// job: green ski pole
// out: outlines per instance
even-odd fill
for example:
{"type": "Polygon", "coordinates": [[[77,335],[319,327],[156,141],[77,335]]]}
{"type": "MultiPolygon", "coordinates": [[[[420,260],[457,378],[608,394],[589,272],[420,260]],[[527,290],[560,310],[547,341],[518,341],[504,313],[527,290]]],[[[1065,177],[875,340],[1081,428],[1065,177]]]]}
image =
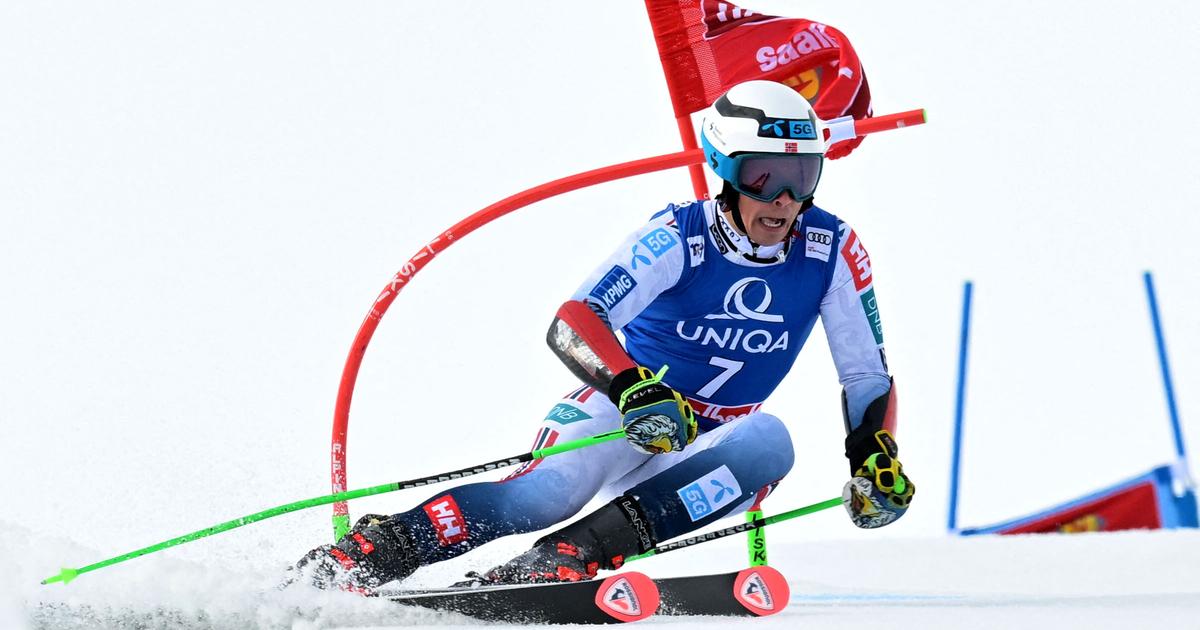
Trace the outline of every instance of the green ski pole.
{"type": "MultiPolygon", "coordinates": [[[[749,566],[760,566],[767,565],[768,561],[766,539],[766,530],[763,526],[747,530],[747,544],[749,556],[749,566]]],[[[745,522],[750,523],[763,518],[763,513],[759,504],[756,504],[752,509],[746,512],[745,522]]]]}
{"type": "Polygon", "coordinates": [[[787,520],[828,509],[842,504],[842,499],[838,497],[765,518],[760,518],[723,529],[704,533],[674,542],[654,547],[646,552],[626,559],[625,563],[703,543],[739,533],[761,528],[787,520]]]}
{"type": "Polygon", "coordinates": [[[293,502],[222,523],[112,558],[79,568],[63,568],[59,574],[43,580],[42,585],[56,582],[69,583],[80,575],[128,560],[283,514],[321,505],[423,486],[465,477],[544,458],[624,437],[624,428],[529,452],[524,454],[454,471],[417,479],[386,484],[293,502]]]}

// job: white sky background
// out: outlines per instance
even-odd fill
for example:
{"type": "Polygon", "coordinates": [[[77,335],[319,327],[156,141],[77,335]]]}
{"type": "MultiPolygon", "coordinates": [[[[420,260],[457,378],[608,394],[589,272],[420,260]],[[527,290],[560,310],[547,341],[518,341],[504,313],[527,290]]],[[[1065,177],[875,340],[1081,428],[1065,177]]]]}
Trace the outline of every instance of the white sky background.
{"type": "MultiPolygon", "coordinates": [[[[487,204],[536,184],[592,168],[678,150],[678,137],[642,2],[322,3],[8,2],[0,5],[0,439],[4,447],[0,518],[114,554],[274,505],[327,492],[330,424],[339,377],[353,335],[378,292],[407,259],[441,231],[487,204]]],[[[977,282],[961,522],[977,525],[1023,514],[1132,476],[1173,457],[1171,438],[1140,273],[1155,271],[1185,432],[1198,447],[1197,235],[1195,149],[1199,136],[1200,7],[1188,2],[1006,2],[876,4],[754,1],[752,9],[821,19],[847,33],[864,61],[878,114],[928,107],[930,125],[876,136],[826,170],[818,202],[853,224],[871,253],[891,366],[900,386],[900,453],[920,492],[906,519],[880,532],[859,532],[834,510],[776,530],[775,536],[820,539],[938,536],[945,523],[962,280],[977,282]]],[[[544,346],[543,335],[556,307],[624,235],[663,205],[692,194],[684,170],[591,188],[535,205],[481,229],[434,261],[396,300],[367,354],[350,420],[350,486],[356,488],[438,472],[527,451],[540,418],[575,381],[544,346]]],[[[791,425],[798,463],[767,508],[780,511],[837,495],[846,476],[838,382],[822,334],[818,331],[768,408],[791,425]]],[[[186,558],[236,557],[281,564],[329,538],[329,510],[318,508],[168,552],[186,558]]],[[[405,510],[430,494],[414,490],[352,504],[352,512],[405,510]]],[[[100,559],[62,558],[66,566],[100,559]]]]}

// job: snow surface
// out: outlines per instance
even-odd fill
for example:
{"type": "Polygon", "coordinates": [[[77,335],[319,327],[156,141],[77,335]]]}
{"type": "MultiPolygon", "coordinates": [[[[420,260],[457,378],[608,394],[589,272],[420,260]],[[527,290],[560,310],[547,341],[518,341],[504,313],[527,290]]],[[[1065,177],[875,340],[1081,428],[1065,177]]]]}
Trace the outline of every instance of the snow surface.
{"type": "MultiPolygon", "coordinates": [[[[159,605],[230,627],[380,626],[443,622],[332,595],[297,602],[264,594],[285,565],[331,537],[328,508],[295,513],[87,575],[67,587],[36,585],[43,577],[278,504],[327,492],[330,423],[338,381],[355,330],[390,276],[433,237],[475,210],[534,185],[584,170],[677,150],[679,141],[641,2],[318,2],[307,0],[160,2],[152,0],[24,2],[0,2],[0,587],[0,628],[18,627],[32,611],[49,627],[92,626],[110,605],[145,615],[159,605]],[[49,620],[43,599],[68,612],[49,620]]],[[[900,389],[900,452],[919,492],[906,518],[878,532],[858,532],[835,510],[779,526],[770,534],[774,559],[797,585],[798,606],[764,623],[843,628],[896,620],[897,627],[1198,627],[1194,532],[967,541],[944,538],[962,280],[976,281],[960,523],[982,525],[1044,508],[1145,471],[1174,457],[1140,273],[1154,270],[1187,445],[1198,446],[1200,211],[1194,151],[1200,144],[1200,4],[1191,0],[908,2],[745,0],[749,9],[821,19],[849,34],[864,63],[879,114],[928,107],[930,124],[875,136],[824,173],[818,201],[853,225],[870,251],[891,367],[900,389]]],[[[676,170],[583,190],[539,203],[485,227],[441,255],[407,287],[382,322],[362,366],[351,415],[348,480],[354,489],[444,471],[527,451],[541,417],[576,381],[543,346],[553,310],[624,235],[665,204],[691,195],[686,174],[676,170]]],[[[819,331],[767,407],[791,427],[798,464],[766,505],[778,512],[835,496],[845,479],[839,384],[819,331]]],[[[733,570],[745,553],[724,542],[646,562],[650,573],[733,570]]],[[[415,577],[436,585],[499,561],[531,542],[527,536],[499,542],[415,577]]],[[[396,512],[429,496],[421,491],[358,500],[351,511],[396,512]]]]}
{"type": "MultiPolygon", "coordinates": [[[[731,626],[822,629],[861,628],[865,622],[901,629],[1010,628],[1198,628],[1200,620],[1200,531],[1173,531],[1006,537],[797,541],[805,526],[799,524],[789,537],[773,535],[771,562],[789,578],[793,596],[789,608],[775,616],[756,620],[717,618],[652,618],[639,624],[683,629],[731,626]]],[[[66,587],[37,585],[64,558],[97,558],[102,554],[10,524],[0,526],[0,557],[19,559],[15,572],[5,572],[0,590],[8,600],[0,610],[0,628],[231,628],[357,628],[464,627],[472,623],[458,615],[414,609],[342,593],[271,589],[279,574],[270,569],[234,571],[220,563],[177,560],[164,553],[83,577],[66,587]]],[[[741,540],[720,541],[636,563],[637,569],[660,576],[719,572],[739,569],[741,540]]],[[[425,572],[424,581],[450,578],[448,571],[425,572]]]]}

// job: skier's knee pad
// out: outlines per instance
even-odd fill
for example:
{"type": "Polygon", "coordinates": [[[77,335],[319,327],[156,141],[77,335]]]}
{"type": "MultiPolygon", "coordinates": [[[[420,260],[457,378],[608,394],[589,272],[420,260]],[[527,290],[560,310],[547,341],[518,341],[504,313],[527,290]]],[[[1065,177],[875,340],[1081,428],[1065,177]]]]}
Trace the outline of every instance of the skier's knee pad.
{"type": "Polygon", "coordinates": [[[793,468],[795,455],[790,434],[785,424],[776,416],[765,413],[756,413],[738,420],[732,428],[737,434],[734,438],[739,444],[738,455],[751,455],[756,459],[759,469],[768,482],[779,481],[793,468]]]}

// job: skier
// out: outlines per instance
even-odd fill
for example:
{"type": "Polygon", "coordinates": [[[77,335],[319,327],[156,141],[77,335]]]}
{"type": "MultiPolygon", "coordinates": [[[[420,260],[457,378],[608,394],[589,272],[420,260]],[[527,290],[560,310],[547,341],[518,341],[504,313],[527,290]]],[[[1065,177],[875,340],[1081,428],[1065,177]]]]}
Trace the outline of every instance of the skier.
{"type": "Polygon", "coordinates": [[[471,583],[583,581],[663,542],[745,510],[767,495],[793,466],[792,441],[784,422],[760,408],[791,367],[820,316],[843,388],[842,404],[851,477],[842,493],[852,522],[863,529],[885,526],[905,514],[915,488],[901,468],[894,439],[895,389],[887,369],[868,255],[853,229],[813,203],[827,148],[822,124],[805,98],[779,82],[751,81],[733,87],[706,113],[701,136],[708,164],[725,183],[717,199],[668,206],[625,240],[558,311],[547,334],[548,345],[584,384],[555,405],[541,425],[535,449],[624,427],[627,438],[531,462],[501,481],[463,485],[437,494],[405,513],[364,516],[339,543],[313,549],[295,569],[321,588],[366,589],[409,576],[419,567],[454,557],[499,537],[547,528],[570,518],[597,494],[616,497],[587,516],[540,539],[530,550],[482,575],[473,573],[471,583]]]}

